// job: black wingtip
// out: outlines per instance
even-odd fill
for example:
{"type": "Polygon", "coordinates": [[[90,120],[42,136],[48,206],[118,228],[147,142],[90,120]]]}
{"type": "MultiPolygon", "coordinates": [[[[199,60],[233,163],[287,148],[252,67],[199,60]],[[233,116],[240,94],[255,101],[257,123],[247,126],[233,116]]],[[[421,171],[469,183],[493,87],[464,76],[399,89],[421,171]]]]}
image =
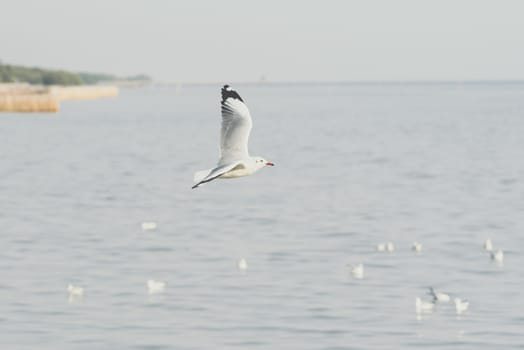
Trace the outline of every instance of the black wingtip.
{"type": "Polygon", "coordinates": [[[239,101],[244,102],[238,93],[234,90],[228,85],[227,84],[223,86],[221,91],[222,99],[221,103],[223,104],[227,99],[227,98],[231,98],[241,100],[239,101]]]}

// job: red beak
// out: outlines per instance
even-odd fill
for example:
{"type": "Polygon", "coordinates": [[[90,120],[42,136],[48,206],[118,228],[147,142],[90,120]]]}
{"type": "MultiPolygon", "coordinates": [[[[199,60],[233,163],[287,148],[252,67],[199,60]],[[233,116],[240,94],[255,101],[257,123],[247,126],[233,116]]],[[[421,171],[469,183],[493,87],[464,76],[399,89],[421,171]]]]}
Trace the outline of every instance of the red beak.
{"type": "Polygon", "coordinates": [[[268,162],[267,161],[266,166],[274,166],[274,163],[270,162],[268,162]]]}

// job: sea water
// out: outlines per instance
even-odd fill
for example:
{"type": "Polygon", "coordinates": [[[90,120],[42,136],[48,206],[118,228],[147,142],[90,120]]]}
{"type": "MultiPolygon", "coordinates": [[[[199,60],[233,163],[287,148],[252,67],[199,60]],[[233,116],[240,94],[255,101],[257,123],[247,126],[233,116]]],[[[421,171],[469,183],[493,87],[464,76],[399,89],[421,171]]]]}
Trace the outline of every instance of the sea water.
{"type": "Polygon", "coordinates": [[[0,349],[398,349],[443,348],[480,349],[523,348],[524,260],[521,250],[524,246],[524,83],[364,83],[360,84],[275,84],[234,86],[249,106],[254,122],[249,151],[276,164],[246,178],[215,181],[192,191],[192,173],[214,166],[217,160],[220,124],[220,85],[122,89],[119,98],[64,102],[58,114],[0,114],[0,349]],[[453,303],[439,303],[433,313],[415,314],[415,297],[430,301],[429,287],[470,301],[469,310],[457,316],[453,303]],[[494,263],[481,246],[488,237],[505,255],[504,265],[494,263]],[[162,293],[148,294],[147,280],[168,282],[162,293]],[[83,297],[68,297],[68,284],[85,288],[83,297]],[[350,265],[364,264],[363,279],[353,279],[350,265]],[[394,252],[376,252],[376,244],[392,241],[394,252]],[[419,254],[410,250],[414,240],[424,245],[419,254]],[[144,231],[142,223],[157,224],[144,231]],[[247,266],[238,269],[242,258],[247,266]]]}

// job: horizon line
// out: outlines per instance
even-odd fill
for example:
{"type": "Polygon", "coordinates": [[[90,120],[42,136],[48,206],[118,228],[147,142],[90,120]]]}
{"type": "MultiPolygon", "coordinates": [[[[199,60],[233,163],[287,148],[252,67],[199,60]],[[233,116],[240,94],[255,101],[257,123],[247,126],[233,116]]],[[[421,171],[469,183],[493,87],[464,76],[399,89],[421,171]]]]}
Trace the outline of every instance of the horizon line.
{"type": "Polygon", "coordinates": [[[455,79],[457,80],[447,79],[443,80],[433,79],[409,79],[405,80],[324,80],[284,81],[227,81],[201,82],[173,81],[165,82],[152,80],[151,85],[162,86],[175,86],[179,85],[194,86],[212,86],[228,84],[235,85],[403,85],[432,84],[436,85],[441,84],[457,84],[455,85],[468,84],[524,84],[524,79],[455,79]]]}

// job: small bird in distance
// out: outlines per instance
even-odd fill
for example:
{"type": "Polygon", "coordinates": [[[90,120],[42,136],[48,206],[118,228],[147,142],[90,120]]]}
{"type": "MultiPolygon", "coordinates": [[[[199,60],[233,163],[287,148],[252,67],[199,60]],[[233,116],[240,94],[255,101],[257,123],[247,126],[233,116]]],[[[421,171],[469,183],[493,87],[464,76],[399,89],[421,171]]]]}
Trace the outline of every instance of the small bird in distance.
{"type": "Polygon", "coordinates": [[[148,293],[149,295],[160,294],[164,292],[168,283],[165,281],[158,281],[150,279],[151,280],[148,280],[146,286],[147,284],[148,293]]]}

